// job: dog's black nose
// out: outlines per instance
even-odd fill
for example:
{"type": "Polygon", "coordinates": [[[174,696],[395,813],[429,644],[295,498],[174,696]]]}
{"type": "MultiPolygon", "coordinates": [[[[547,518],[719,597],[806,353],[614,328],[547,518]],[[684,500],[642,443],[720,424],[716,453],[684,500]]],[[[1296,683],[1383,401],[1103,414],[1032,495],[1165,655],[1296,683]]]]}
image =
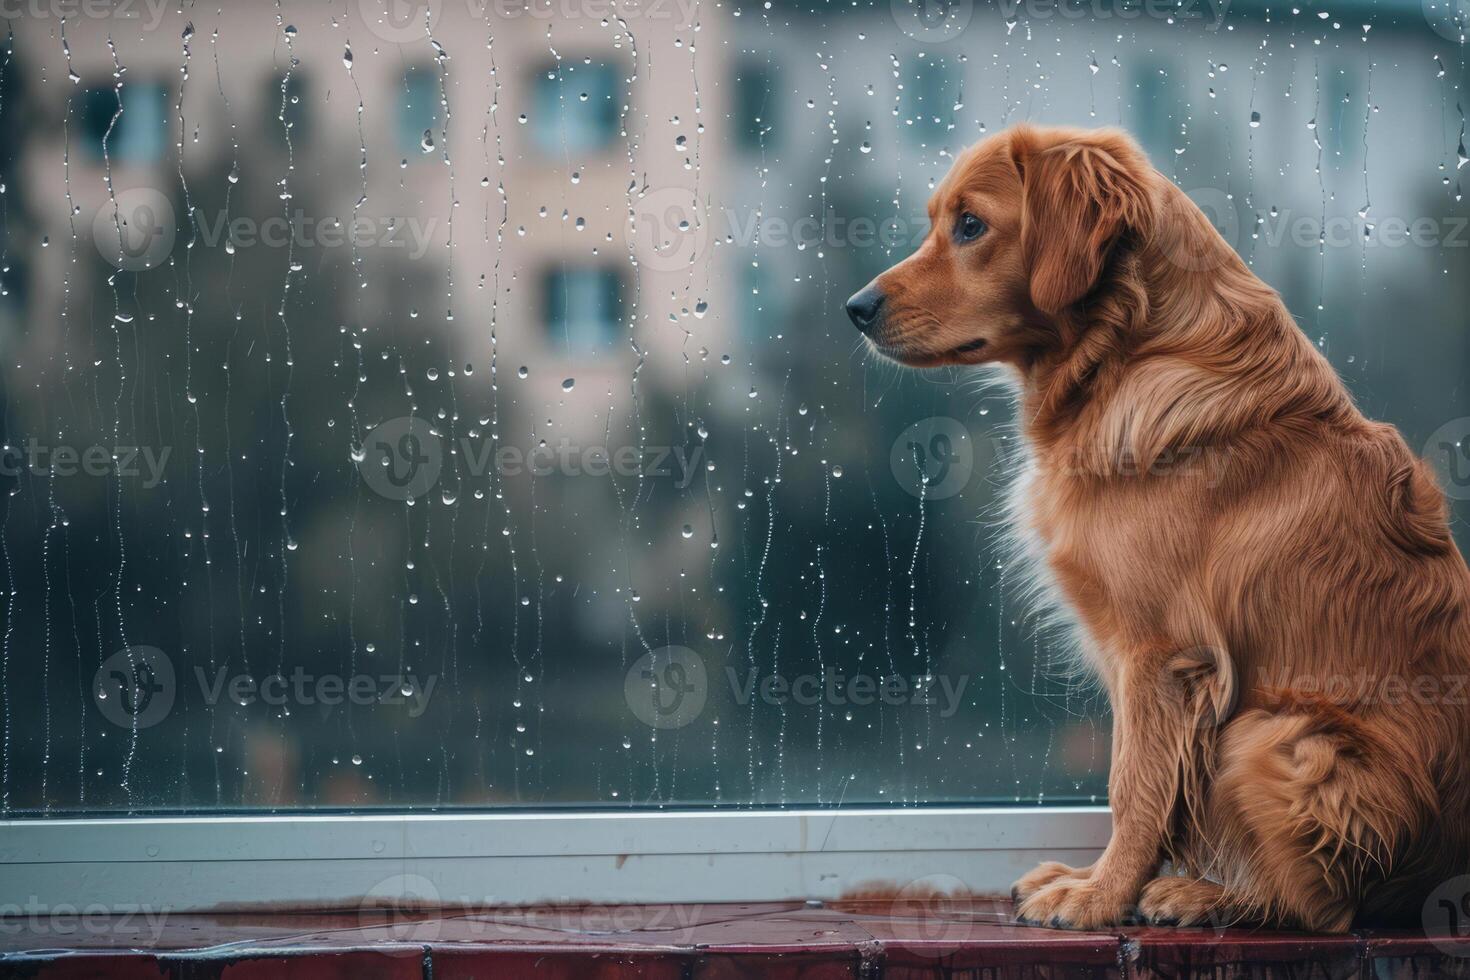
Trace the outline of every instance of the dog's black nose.
{"type": "Polygon", "coordinates": [[[875,286],[869,285],[851,297],[846,304],[846,310],[854,325],[865,334],[870,335],[879,322],[884,299],[883,293],[875,286]]]}

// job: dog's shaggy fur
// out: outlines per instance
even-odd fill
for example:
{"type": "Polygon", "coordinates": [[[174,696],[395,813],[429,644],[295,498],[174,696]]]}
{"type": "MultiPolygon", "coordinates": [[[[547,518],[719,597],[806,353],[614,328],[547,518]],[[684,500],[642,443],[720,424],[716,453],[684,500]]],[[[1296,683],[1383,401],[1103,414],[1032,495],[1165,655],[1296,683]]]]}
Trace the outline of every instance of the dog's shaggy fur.
{"type": "Polygon", "coordinates": [[[1098,863],[1086,869],[1045,864],[1016,883],[1017,912],[1023,920],[1080,928],[1103,927],[1136,916],[1155,922],[1253,921],[1338,932],[1363,922],[1418,919],[1424,898],[1441,880],[1470,871],[1470,574],[1449,533],[1444,499],[1430,471],[1391,426],[1367,421],[1272,290],[1253,275],[1198,210],[1121,132],[1022,127],[994,135],[961,155],[928,205],[934,228],[918,252],[874,280],[882,308],[862,325],[876,350],[909,366],[1002,363],[1015,374],[1029,459],[1017,517],[1078,625],[1086,661],[1111,700],[1114,723],[1110,792],[1114,835],[1098,863]]]}

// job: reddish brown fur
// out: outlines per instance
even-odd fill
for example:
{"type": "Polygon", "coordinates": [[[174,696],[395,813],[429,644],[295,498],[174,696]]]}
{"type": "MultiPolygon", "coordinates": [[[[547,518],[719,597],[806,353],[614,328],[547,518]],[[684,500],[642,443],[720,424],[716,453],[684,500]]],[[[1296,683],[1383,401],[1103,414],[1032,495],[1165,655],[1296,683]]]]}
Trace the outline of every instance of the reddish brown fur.
{"type": "Polygon", "coordinates": [[[961,155],[929,204],[934,228],[918,252],[874,281],[886,298],[873,346],[911,366],[999,362],[1014,373],[1031,461],[1018,500],[1018,533],[1033,539],[1052,581],[1077,621],[1084,654],[1109,696],[1115,720],[1110,790],[1115,832],[1100,860],[1088,869],[1043,865],[1015,885],[1022,919],[1079,928],[1106,927],[1134,913],[1153,921],[1251,920],[1338,932],[1357,922],[1418,917],[1425,897],[1438,881],[1470,870],[1470,726],[1462,685],[1470,670],[1470,575],[1449,533],[1444,499],[1429,470],[1392,427],[1364,419],[1330,366],[1296,327],[1277,295],[1250,272],[1191,202],[1120,132],[1019,127],[991,137],[961,155]],[[958,242],[953,230],[965,211],[989,227],[975,242],[958,242]],[[1439,683],[1434,696],[1392,694],[1420,677],[1439,683]]]}

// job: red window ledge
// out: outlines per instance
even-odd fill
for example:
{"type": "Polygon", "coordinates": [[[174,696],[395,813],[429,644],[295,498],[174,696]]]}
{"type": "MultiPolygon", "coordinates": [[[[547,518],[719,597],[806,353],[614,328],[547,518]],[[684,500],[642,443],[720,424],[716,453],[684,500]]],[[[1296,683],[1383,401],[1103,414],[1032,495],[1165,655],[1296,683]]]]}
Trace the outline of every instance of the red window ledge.
{"type": "Polygon", "coordinates": [[[1315,936],[1259,930],[1132,928],[1103,932],[1066,932],[1014,925],[1009,903],[996,898],[900,904],[885,902],[546,907],[475,912],[191,915],[86,917],[47,916],[0,919],[0,976],[53,980],[158,978],[412,980],[562,978],[678,980],[745,977],[833,980],[840,978],[1031,978],[1238,977],[1367,978],[1470,977],[1470,942],[1409,932],[1360,932],[1344,936],[1315,936]]]}

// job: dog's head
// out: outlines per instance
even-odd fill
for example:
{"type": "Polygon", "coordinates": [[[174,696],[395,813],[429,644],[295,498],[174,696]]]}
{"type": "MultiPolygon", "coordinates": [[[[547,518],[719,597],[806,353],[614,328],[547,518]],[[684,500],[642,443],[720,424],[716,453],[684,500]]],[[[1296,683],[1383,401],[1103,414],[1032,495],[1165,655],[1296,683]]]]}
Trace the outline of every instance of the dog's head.
{"type": "Polygon", "coordinates": [[[983,140],[960,155],[928,203],[931,230],[917,252],[883,273],[846,303],[849,316],[877,351],[903,364],[920,367],[999,361],[1017,363],[1059,341],[1057,316],[1086,297],[1098,282],[1113,247],[1126,234],[1145,235],[1152,219],[1154,181],[1161,180],[1136,145],[1123,132],[1017,126],[983,140]]]}

